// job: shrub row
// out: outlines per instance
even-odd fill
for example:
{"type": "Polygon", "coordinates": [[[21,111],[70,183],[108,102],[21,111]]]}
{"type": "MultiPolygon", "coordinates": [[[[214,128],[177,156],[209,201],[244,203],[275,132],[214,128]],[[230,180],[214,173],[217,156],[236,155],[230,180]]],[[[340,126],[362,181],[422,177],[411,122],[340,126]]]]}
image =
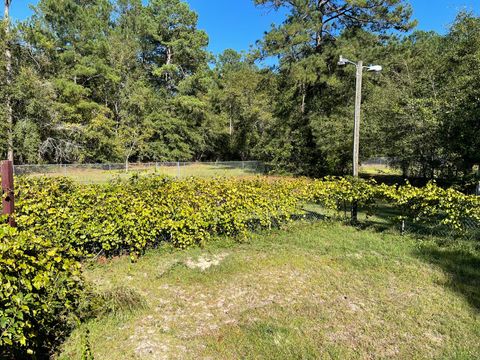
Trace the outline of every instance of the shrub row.
{"type": "Polygon", "coordinates": [[[19,228],[31,231],[38,236],[58,240],[61,244],[69,243],[88,254],[104,253],[112,255],[121,252],[138,253],[163,241],[170,241],[175,247],[183,248],[207,242],[212,235],[244,236],[251,227],[266,227],[289,220],[291,216],[300,213],[303,205],[309,202],[321,204],[327,208],[337,210],[348,208],[354,201],[361,207],[374,211],[374,205],[380,201],[385,202],[398,209],[399,217],[417,222],[434,221],[462,232],[468,222],[480,224],[480,198],[468,196],[452,189],[443,189],[432,183],[420,189],[407,184],[401,187],[378,185],[374,182],[342,178],[327,178],[322,180],[296,179],[269,179],[265,178],[243,179],[190,179],[179,181],[170,178],[155,176],[146,176],[104,185],[77,185],[65,178],[24,178],[19,181],[18,211],[16,218],[19,228]]]}
{"type": "Polygon", "coordinates": [[[177,181],[163,177],[143,177],[106,185],[79,186],[66,179],[24,178],[20,184],[16,220],[20,229],[27,229],[42,237],[56,239],[62,243],[69,243],[88,254],[105,253],[110,256],[121,252],[138,253],[163,241],[168,241],[180,248],[206,243],[213,234],[244,236],[250,228],[255,226],[268,227],[275,223],[288,220],[299,208],[299,198],[284,181],[246,180],[224,179],[209,180],[193,179],[177,181]]]}
{"type": "Polygon", "coordinates": [[[459,233],[465,232],[469,227],[477,227],[480,231],[480,197],[466,195],[454,189],[443,189],[432,182],[421,188],[415,187],[409,184],[398,186],[377,185],[374,181],[369,181],[340,178],[328,178],[323,180],[307,181],[305,193],[305,200],[323,204],[327,208],[338,210],[350,206],[356,201],[360,206],[369,210],[373,213],[375,209],[374,205],[382,202],[397,210],[398,220],[408,220],[418,223],[428,223],[449,228],[459,233]]]}

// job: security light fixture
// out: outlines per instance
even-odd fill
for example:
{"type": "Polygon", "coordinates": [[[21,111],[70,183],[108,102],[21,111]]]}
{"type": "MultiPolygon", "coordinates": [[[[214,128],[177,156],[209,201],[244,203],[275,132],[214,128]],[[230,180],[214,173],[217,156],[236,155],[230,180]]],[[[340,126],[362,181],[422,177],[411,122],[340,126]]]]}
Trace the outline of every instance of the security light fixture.
{"type": "Polygon", "coordinates": [[[352,61],[351,61],[346,58],[344,58],[341,54],[340,57],[338,64],[340,66],[344,66],[348,64],[352,64],[355,65],[357,64],[352,61]]]}
{"type": "MultiPolygon", "coordinates": [[[[354,65],[358,67],[360,64],[352,61],[340,55],[340,58],[337,64],[339,66],[344,66],[348,64],[350,64],[354,65]]],[[[372,65],[367,66],[360,65],[364,68],[368,71],[371,72],[380,72],[383,70],[382,66],[378,65],[374,65],[370,64],[372,65]]]]}
{"type": "Polygon", "coordinates": [[[374,72],[381,72],[383,70],[382,66],[378,65],[371,65],[367,67],[367,71],[374,72]]]}

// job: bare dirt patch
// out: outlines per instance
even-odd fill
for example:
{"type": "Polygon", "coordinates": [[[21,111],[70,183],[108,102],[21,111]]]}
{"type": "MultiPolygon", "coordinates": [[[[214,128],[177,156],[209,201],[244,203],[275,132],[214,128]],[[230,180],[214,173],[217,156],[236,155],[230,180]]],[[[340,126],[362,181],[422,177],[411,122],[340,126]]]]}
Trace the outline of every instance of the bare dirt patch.
{"type": "Polygon", "coordinates": [[[201,271],[205,271],[213,266],[217,266],[229,255],[226,253],[220,253],[222,254],[212,255],[204,255],[200,256],[197,260],[193,260],[192,258],[188,258],[185,262],[185,264],[188,268],[193,269],[200,269],[201,271]]]}

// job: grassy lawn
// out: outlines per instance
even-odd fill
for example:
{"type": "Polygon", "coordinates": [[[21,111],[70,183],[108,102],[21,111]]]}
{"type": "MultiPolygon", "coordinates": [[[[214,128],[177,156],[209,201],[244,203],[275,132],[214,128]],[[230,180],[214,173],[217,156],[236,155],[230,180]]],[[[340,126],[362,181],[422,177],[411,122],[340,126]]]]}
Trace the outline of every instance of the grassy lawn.
{"type": "Polygon", "coordinates": [[[456,244],[439,246],[432,240],[419,240],[386,232],[361,231],[338,223],[321,222],[311,223],[295,222],[285,229],[256,235],[242,244],[224,238],[211,243],[204,249],[178,251],[167,247],[151,251],[134,263],[125,258],[87,265],[86,275],[106,300],[106,313],[83,325],[65,343],[60,359],[80,359],[87,328],[90,332],[89,340],[95,359],[352,359],[396,358],[403,359],[480,359],[480,253],[471,246],[456,244]]]}
{"type": "MultiPolygon", "coordinates": [[[[191,177],[242,177],[256,175],[264,175],[264,169],[259,165],[246,162],[242,165],[242,162],[233,162],[232,164],[222,163],[217,164],[213,163],[191,163],[183,164],[179,167],[173,164],[171,166],[159,165],[160,166],[151,165],[137,164],[133,163],[129,165],[129,171],[115,169],[107,170],[91,167],[87,165],[71,166],[64,167],[52,165],[41,165],[31,167],[29,176],[66,176],[71,178],[80,184],[105,183],[118,178],[130,178],[134,173],[149,174],[158,174],[182,178],[191,177]]],[[[370,165],[366,166],[361,166],[360,171],[363,176],[397,176],[401,175],[399,171],[384,165],[370,165]]]]}
{"type": "Polygon", "coordinates": [[[157,166],[153,165],[149,166],[134,164],[130,164],[128,173],[124,170],[104,170],[96,168],[81,167],[69,166],[65,167],[49,166],[43,168],[39,165],[38,173],[34,173],[28,176],[67,176],[79,183],[87,184],[92,183],[105,183],[116,178],[130,178],[134,173],[151,174],[158,174],[182,178],[191,177],[241,177],[263,174],[263,169],[257,168],[255,164],[237,162],[233,164],[197,163],[181,164],[179,168],[177,165],[167,166],[157,166]]]}
{"type": "Polygon", "coordinates": [[[383,165],[379,164],[377,165],[361,165],[360,168],[360,173],[364,175],[394,175],[399,176],[401,175],[401,171],[397,169],[391,167],[387,165],[383,165]]]}

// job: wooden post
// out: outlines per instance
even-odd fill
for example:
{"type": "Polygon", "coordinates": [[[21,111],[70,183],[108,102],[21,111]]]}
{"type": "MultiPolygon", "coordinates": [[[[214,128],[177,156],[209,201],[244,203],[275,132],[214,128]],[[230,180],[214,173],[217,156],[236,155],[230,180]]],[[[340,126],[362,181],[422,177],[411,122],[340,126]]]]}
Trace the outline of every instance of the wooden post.
{"type": "MultiPolygon", "coordinates": [[[[359,176],[359,154],[360,132],[361,111],[362,93],[363,62],[359,61],[356,66],[356,85],[355,108],[354,137],[353,156],[353,175],[355,178],[359,176]]],[[[355,200],[352,205],[351,214],[351,221],[355,226],[358,222],[358,204],[355,200]]]]}
{"type": "Polygon", "coordinates": [[[17,226],[16,225],[13,217],[14,211],[14,190],[13,167],[13,162],[9,160],[1,161],[1,167],[2,197],[2,215],[8,215],[8,224],[13,227],[17,226]]]}
{"type": "Polygon", "coordinates": [[[357,68],[356,77],[356,85],[355,108],[354,136],[353,161],[353,176],[358,178],[359,172],[359,154],[360,132],[361,111],[362,93],[362,86],[363,66],[363,62],[359,61],[356,67],[357,68]]]}

